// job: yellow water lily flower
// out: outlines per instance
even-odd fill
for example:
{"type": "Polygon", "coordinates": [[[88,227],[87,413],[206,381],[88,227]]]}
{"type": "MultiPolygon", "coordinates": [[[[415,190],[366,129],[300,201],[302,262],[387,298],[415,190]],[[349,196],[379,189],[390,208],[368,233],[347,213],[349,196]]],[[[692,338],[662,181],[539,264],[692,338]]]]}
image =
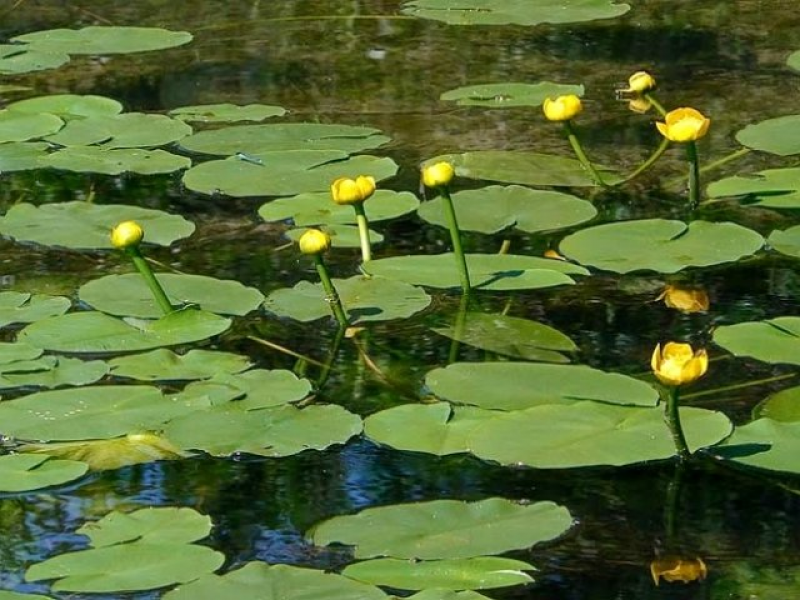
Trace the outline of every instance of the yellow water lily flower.
{"type": "Polygon", "coordinates": [[[543,110],[547,119],[551,121],[563,121],[570,120],[582,111],[582,103],[580,99],[577,95],[571,94],[558,97],[554,100],[550,98],[546,98],[543,104],[543,110]]]}
{"type": "Polygon", "coordinates": [[[115,226],[112,230],[110,236],[111,242],[114,247],[120,249],[124,249],[138,245],[142,241],[144,234],[142,227],[136,221],[124,221],[115,226]]]}
{"type": "Polygon", "coordinates": [[[423,168],[423,183],[428,187],[434,188],[448,185],[454,177],[455,173],[454,167],[449,163],[443,161],[423,168]]]}
{"type": "Polygon", "coordinates": [[[331,194],[334,201],[340,205],[350,205],[364,202],[367,199],[375,192],[376,184],[374,177],[370,176],[359,176],[355,180],[347,178],[340,178],[335,180],[331,186],[331,194]]]}
{"type": "Polygon", "coordinates": [[[676,386],[690,383],[701,377],[707,371],[708,363],[708,357],[706,352],[703,348],[695,352],[689,344],[670,342],[662,348],[658,343],[651,357],[651,367],[656,377],[665,385],[676,386]]]}
{"type": "Polygon", "coordinates": [[[300,249],[303,254],[315,255],[327,251],[331,246],[331,237],[326,233],[317,229],[309,229],[302,234],[298,242],[300,249]]]}
{"type": "Polygon", "coordinates": [[[668,582],[680,581],[684,583],[704,580],[707,576],[708,570],[703,560],[698,557],[694,558],[664,557],[655,560],[651,562],[650,569],[653,580],[657,587],[661,579],[668,582]]]}
{"type": "Polygon", "coordinates": [[[673,110],[666,114],[665,119],[666,122],[655,122],[660,133],[669,140],[675,142],[688,142],[697,140],[705,136],[709,128],[711,120],[695,109],[686,107],[673,110]]]}
{"type": "Polygon", "coordinates": [[[656,300],[663,300],[666,306],[680,311],[684,313],[690,313],[703,312],[708,310],[710,305],[709,296],[703,289],[680,288],[672,285],[667,285],[656,300]]]}
{"type": "Polygon", "coordinates": [[[628,93],[635,93],[640,94],[653,89],[656,87],[656,80],[647,71],[639,71],[630,76],[628,81],[629,87],[620,91],[628,93]]]}

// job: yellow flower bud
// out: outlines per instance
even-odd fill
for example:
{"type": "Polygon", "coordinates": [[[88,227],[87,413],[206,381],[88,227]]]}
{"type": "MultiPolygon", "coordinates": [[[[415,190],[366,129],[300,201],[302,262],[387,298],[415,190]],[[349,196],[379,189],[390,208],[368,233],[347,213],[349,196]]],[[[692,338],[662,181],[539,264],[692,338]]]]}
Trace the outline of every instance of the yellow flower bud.
{"type": "Polygon", "coordinates": [[[327,251],[331,246],[331,239],[329,235],[321,230],[313,229],[309,229],[303,233],[299,240],[299,246],[302,253],[305,254],[315,255],[327,251]]]}
{"type": "Polygon", "coordinates": [[[679,581],[685,583],[704,580],[707,576],[708,570],[704,562],[701,558],[662,557],[652,561],[650,567],[651,575],[656,586],[658,586],[661,578],[669,582],[679,581]]]}
{"type": "Polygon", "coordinates": [[[142,241],[144,234],[143,230],[137,222],[133,221],[124,221],[115,226],[112,230],[110,236],[111,242],[114,247],[120,249],[124,249],[136,246],[142,241]]]}
{"type": "Polygon", "coordinates": [[[666,306],[687,313],[705,312],[709,309],[710,303],[708,295],[705,291],[700,289],[680,288],[668,284],[655,300],[663,300],[666,306]]]}
{"type": "Polygon", "coordinates": [[[632,93],[636,93],[640,94],[653,89],[656,87],[656,81],[647,71],[640,71],[632,74],[628,81],[629,87],[621,92],[632,93]]]}
{"type": "Polygon", "coordinates": [[[554,100],[550,98],[546,98],[543,104],[543,110],[547,119],[551,121],[563,121],[570,120],[582,111],[582,104],[580,98],[576,95],[572,94],[558,97],[554,100]]]}
{"type": "Polygon", "coordinates": [[[651,109],[653,105],[651,100],[642,96],[635,96],[630,99],[628,104],[628,108],[633,112],[639,114],[643,114],[647,112],[651,109]]]}
{"type": "Polygon", "coordinates": [[[676,386],[691,383],[706,373],[708,365],[708,357],[706,352],[703,348],[695,352],[689,344],[670,342],[663,347],[663,351],[659,343],[655,349],[651,358],[651,367],[656,377],[665,385],[676,386]]]}
{"type": "Polygon", "coordinates": [[[426,186],[433,188],[448,185],[453,179],[455,174],[454,167],[449,163],[443,161],[423,168],[423,181],[426,186]]]}
{"type": "Polygon", "coordinates": [[[359,176],[355,180],[347,178],[340,178],[334,181],[331,187],[331,194],[334,201],[340,205],[347,205],[361,203],[370,197],[375,192],[376,184],[374,177],[368,176],[359,176]]]}
{"type": "Polygon", "coordinates": [[[691,108],[678,108],[668,113],[665,117],[665,123],[659,122],[655,122],[660,133],[669,140],[675,142],[688,142],[697,140],[705,136],[712,121],[695,109],[691,108]]]}

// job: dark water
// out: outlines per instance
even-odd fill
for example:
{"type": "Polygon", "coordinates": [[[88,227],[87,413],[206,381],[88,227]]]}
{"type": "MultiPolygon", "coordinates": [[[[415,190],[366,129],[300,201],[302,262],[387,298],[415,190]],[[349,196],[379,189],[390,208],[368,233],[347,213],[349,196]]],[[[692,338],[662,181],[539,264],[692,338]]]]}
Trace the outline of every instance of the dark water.
{"type": "MultiPolygon", "coordinates": [[[[219,0],[118,2],[95,0],[76,2],[0,1],[0,39],[37,29],[104,24],[161,26],[195,32],[195,43],[163,54],[79,59],[60,69],[13,80],[33,85],[38,93],[95,93],[119,98],[129,110],[158,111],[182,105],[220,102],[280,104],[291,111],[289,119],[369,125],[383,129],[394,141],[380,150],[402,166],[388,187],[416,190],[419,160],[444,152],[492,148],[567,153],[559,132],[532,110],[483,111],[438,102],[441,92],[472,83],[550,80],[585,84],[587,91],[580,129],[590,155],[628,171],[656,146],[649,117],[634,118],[614,98],[613,89],[635,70],[646,67],[660,79],[659,97],[669,106],[692,105],[712,116],[714,126],[699,148],[703,157],[721,157],[737,147],[732,134],[746,123],[794,111],[800,79],[784,68],[785,57],[800,46],[800,14],[794,1],[631,0],[634,9],[623,18],[586,25],[460,28],[398,16],[397,1],[230,2],[219,0]]],[[[379,448],[363,440],[339,449],[278,460],[192,460],[133,467],[92,476],[75,487],[0,499],[0,588],[44,592],[46,588],[21,584],[22,571],[35,560],[81,546],[84,539],[70,532],[112,510],[158,505],[190,506],[210,515],[217,524],[209,543],[226,553],[229,567],[254,559],[327,568],[348,562],[344,552],[315,548],[303,540],[303,532],[322,519],[368,506],[435,498],[478,499],[495,495],[524,500],[553,500],[568,506],[578,523],[562,541],[514,555],[540,567],[536,585],[488,595],[536,600],[746,599],[730,581],[735,570],[800,565],[797,480],[783,486],[712,465],[696,465],[677,475],[671,463],[611,470],[543,471],[505,469],[462,457],[440,459],[379,448]],[[680,482],[675,508],[679,523],[668,550],[703,557],[710,569],[707,582],[654,586],[647,565],[666,549],[665,504],[680,482]]],[[[651,348],[666,335],[705,343],[716,325],[797,313],[798,274],[795,262],[771,257],[745,266],[711,269],[690,276],[708,291],[713,306],[707,314],[686,316],[653,302],[661,277],[595,277],[569,289],[514,294],[511,314],[541,320],[563,330],[578,344],[582,363],[631,374],[646,372],[651,348]]],[[[39,172],[5,178],[0,188],[4,208],[19,200],[45,202],[85,198],[163,208],[195,220],[199,231],[177,251],[154,256],[186,272],[236,279],[267,292],[312,276],[311,266],[284,249],[280,228],[259,224],[254,212],[262,200],[209,199],[185,192],[176,177],[101,177],[39,172]]],[[[345,343],[323,398],[364,414],[409,400],[405,392],[419,392],[425,371],[447,363],[450,343],[427,330],[432,325],[452,322],[458,299],[442,295],[430,311],[405,323],[372,327],[368,354],[394,385],[386,386],[360,360],[355,346],[345,343]]],[[[11,288],[73,294],[78,285],[123,265],[106,258],[1,243],[0,282],[11,288]]],[[[682,201],[666,183],[683,169],[682,155],[673,150],[644,181],[597,202],[606,217],[680,215],[682,201]]],[[[259,316],[242,324],[275,342],[320,359],[325,357],[334,332],[324,326],[302,327],[259,316]]],[[[446,234],[410,218],[378,228],[395,242],[391,251],[441,252],[446,234]]],[[[792,372],[748,361],[720,359],[695,391],[792,372]]],[[[744,421],[753,405],[787,381],[719,394],[699,395],[694,402],[744,421]]],[[[793,218],[770,210],[717,208],[762,233],[794,224],[793,218]]],[[[220,347],[247,353],[265,368],[292,368],[292,358],[246,342],[221,340],[220,347]]],[[[541,253],[549,240],[511,234],[514,252],[541,253]]],[[[761,167],[764,159],[752,154],[713,176],[761,167]]],[[[482,310],[502,310],[508,298],[488,295],[479,298],[482,310]]],[[[467,248],[495,249],[497,242],[476,234],[466,238],[467,248]]],[[[338,253],[337,273],[351,274],[356,254],[338,253]]],[[[462,349],[461,358],[481,359],[480,352],[462,349]]]]}

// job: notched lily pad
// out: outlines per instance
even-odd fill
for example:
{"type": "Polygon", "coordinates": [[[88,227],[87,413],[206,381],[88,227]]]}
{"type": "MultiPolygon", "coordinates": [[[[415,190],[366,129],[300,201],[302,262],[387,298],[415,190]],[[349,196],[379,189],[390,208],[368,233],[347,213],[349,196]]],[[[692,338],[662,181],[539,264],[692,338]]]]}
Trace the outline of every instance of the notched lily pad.
{"type": "Polygon", "coordinates": [[[22,142],[44,137],[59,131],[64,125],[64,121],[55,115],[47,113],[41,113],[31,114],[7,110],[0,110],[0,144],[11,142],[22,142]]]}
{"type": "Polygon", "coordinates": [[[236,105],[228,103],[179,107],[167,113],[173,117],[184,121],[210,123],[253,121],[261,121],[268,118],[282,116],[287,112],[284,108],[279,106],[259,104],[241,105],[236,105]]]}
{"type": "Polygon", "coordinates": [[[87,145],[102,143],[102,147],[108,150],[115,149],[148,148],[167,145],[191,134],[193,129],[183,121],[157,114],[125,113],[113,115],[97,115],[78,120],[72,120],[58,134],[48,137],[49,142],[65,146],[87,145]]]}
{"type": "Polygon", "coordinates": [[[769,236],[767,242],[771,248],[783,254],[797,258],[800,258],[800,226],[795,226],[784,230],[775,230],[769,236]]]}
{"type": "Polygon", "coordinates": [[[800,365],[800,317],[779,317],[774,319],[762,321],[743,323],[727,326],[721,326],[715,329],[713,337],[715,343],[737,356],[748,356],[764,362],[776,364],[784,363],[800,365]]]}
{"type": "Polygon", "coordinates": [[[108,175],[118,175],[128,172],[148,175],[169,173],[189,168],[191,163],[190,159],[162,150],[126,149],[108,149],[97,147],[76,146],[64,148],[41,157],[38,161],[38,166],[83,173],[98,173],[108,175]]]}
{"type": "Polygon", "coordinates": [[[33,114],[44,112],[54,114],[65,119],[82,118],[101,115],[115,115],[121,113],[123,109],[122,104],[116,100],[102,96],[93,95],[55,94],[53,95],[41,96],[20,100],[12,103],[7,106],[9,110],[33,114]]]}
{"type": "Polygon", "coordinates": [[[28,293],[7,291],[8,292],[0,292],[0,328],[22,323],[31,323],[48,317],[62,315],[71,307],[71,302],[68,298],[60,296],[34,295],[28,293]]]}
{"type": "Polygon", "coordinates": [[[70,57],[65,53],[43,51],[25,44],[0,44],[0,74],[9,75],[14,75],[44,70],[57,68],[70,61],[70,57]]]}
{"type": "Polygon", "coordinates": [[[736,134],[736,139],[743,145],[753,149],[781,156],[787,156],[800,153],[800,115],[789,115],[770,119],[746,126],[736,134]]]}
{"type": "Polygon", "coordinates": [[[484,84],[461,87],[445,92],[440,96],[440,100],[447,101],[455,101],[458,105],[467,106],[479,106],[489,108],[506,108],[524,106],[540,106],[546,98],[572,94],[583,97],[584,91],[583,85],[569,85],[544,81],[535,84],[527,83],[506,83],[484,84]]]}
{"type": "Polygon", "coordinates": [[[47,155],[50,146],[45,142],[12,142],[8,143],[0,144],[0,172],[8,172],[21,171],[35,169],[40,167],[39,161],[47,155]]]}
{"type": "Polygon", "coordinates": [[[237,373],[248,369],[251,365],[250,359],[245,356],[226,352],[194,349],[181,356],[167,349],[157,349],[147,353],[116,358],[108,362],[113,375],[142,381],[187,381],[207,379],[219,373],[237,373]]]}
{"type": "Polygon", "coordinates": [[[82,477],[88,471],[88,466],[82,462],[71,460],[61,460],[51,459],[47,456],[36,456],[24,454],[14,454],[10,455],[0,456],[0,492],[21,492],[49,487],[66,483],[82,477]]]}
{"type": "Polygon", "coordinates": [[[193,37],[189,32],[171,31],[159,28],[120,26],[91,26],[80,29],[55,29],[32,32],[12,38],[13,42],[29,44],[36,50],[74,55],[93,54],[118,54],[158,50],[179,46],[191,41],[193,37]]]}
{"type": "Polygon", "coordinates": [[[532,26],[544,23],[573,23],[618,17],[630,10],[630,5],[612,0],[538,0],[534,3],[524,0],[414,0],[403,5],[402,13],[425,18],[439,20],[451,25],[514,25],[532,26]]]}
{"type": "Polygon", "coordinates": [[[753,174],[739,175],[722,179],[710,184],[707,189],[708,196],[713,199],[741,196],[745,204],[774,208],[800,208],[800,168],[769,169],[753,174]]]}
{"type": "Polygon", "coordinates": [[[778,421],[768,418],[760,418],[748,424],[737,427],[732,436],[721,446],[714,449],[715,456],[749,467],[773,471],[796,474],[800,473],[800,465],[796,459],[800,450],[800,421],[784,422],[778,421]]]}
{"type": "Polygon", "coordinates": [[[276,407],[302,400],[311,392],[311,386],[308,380],[300,378],[290,371],[278,369],[274,370],[254,369],[239,374],[218,373],[212,378],[189,384],[179,396],[179,400],[194,404],[220,405],[230,402],[227,408],[243,411],[249,411],[276,407]]]}

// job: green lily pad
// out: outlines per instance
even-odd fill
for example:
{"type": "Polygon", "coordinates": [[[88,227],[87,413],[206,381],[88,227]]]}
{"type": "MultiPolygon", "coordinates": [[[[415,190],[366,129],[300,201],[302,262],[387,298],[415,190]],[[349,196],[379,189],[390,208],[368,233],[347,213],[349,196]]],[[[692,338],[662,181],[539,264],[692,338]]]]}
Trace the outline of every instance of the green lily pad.
{"type": "Polygon", "coordinates": [[[203,404],[217,405],[234,401],[236,410],[247,411],[271,408],[302,400],[311,392],[311,385],[308,380],[299,378],[292,372],[279,369],[275,370],[256,369],[236,374],[218,373],[209,379],[192,383],[180,394],[180,400],[185,400],[192,404],[197,403],[198,398],[203,404]]]}
{"type": "Polygon", "coordinates": [[[244,106],[227,103],[215,104],[188,106],[172,109],[168,114],[173,117],[184,121],[209,123],[255,121],[262,121],[271,117],[282,116],[287,112],[284,108],[279,106],[259,104],[252,104],[244,106]]]}
{"type": "Polygon", "coordinates": [[[0,342],[0,369],[5,368],[6,365],[26,361],[31,361],[42,356],[44,350],[25,344],[5,342],[0,342]]]}
{"type": "Polygon", "coordinates": [[[124,149],[107,149],[95,147],[76,146],[62,149],[47,155],[39,159],[39,166],[84,173],[99,173],[109,175],[117,175],[127,172],[131,172],[146,175],[169,173],[189,168],[191,163],[190,159],[162,150],[124,149]]]}
{"type": "Polygon", "coordinates": [[[22,454],[0,456],[0,492],[20,492],[60,485],[82,477],[87,472],[88,467],[85,463],[69,460],[57,460],[44,456],[37,456],[22,454]]]}
{"type": "MultiPolygon", "coordinates": [[[[360,232],[357,226],[349,225],[336,224],[334,225],[322,225],[314,228],[322,231],[328,234],[331,239],[331,247],[336,248],[360,248],[360,232]]],[[[297,243],[301,237],[310,228],[294,228],[286,231],[285,236],[297,243]]],[[[373,247],[384,242],[384,236],[369,228],[370,243],[373,247]]]]}
{"type": "Polygon", "coordinates": [[[65,146],[85,145],[103,142],[102,147],[107,150],[116,149],[147,148],[167,145],[186,137],[192,133],[192,128],[184,122],[164,115],[136,113],[126,113],[114,115],[99,115],[71,121],[57,134],[47,137],[49,142],[65,146]]]}
{"type": "Polygon", "coordinates": [[[613,0],[538,0],[534,5],[526,0],[414,0],[403,5],[402,13],[424,18],[438,20],[453,25],[506,25],[510,24],[530,26],[546,23],[573,23],[618,17],[630,10],[630,5],[623,3],[618,3],[613,0]]]}
{"type": "Polygon", "coordinates": [[[781,156],[787,156],[800,153],[800,115],[789,115],[770,119],[746,126],[736,134],[737,141],[743,145],[753,149],[781,156]]]}
{"type": "MultiPolygon", "coordinates": [[[[169,298],[173,306],[194,305],[205,311],[220,314],[243,316],[259,307],[264,297],[259,291],[232,280],[223,280],[197,275],[165,273],[157,273],[156,277],[169,298]]],[[[80,300],[101,311],[118,316],[129,316],[141,318],[158,318],[162,313],[147,285],[139,272],[120,275],[108,275],[82,285],[78,292],[80,300]]]]}
{"type": "MultiPolygon", "coordinates": [[[[449,162],[454,166],[456,175],[470,179],[486,180],[535,186],[574,187],[593,187],[597,185],[589,173],[577,159],[532,152],[487,150],[455,154],[442,155],[426,160],[423,166],[443,161],[449,162]]],[[[595,165],[605,182],[611,184],[620,181],[620,177],[608,168],[595,165]]]]}
{"type": "Polygon", "coordinates": [[[784,230],[774,230],[769,236],[767,242],[771,248],[783,254],[794,257],[800,258],[800,226],[795,226],[784,230]]]}
{"type": "Polygon", "coordinates": [[[64,126],[64,122],[57,116],[47,113],[30,114],[8,110],[0,110],[0,143],[15,142],[21,142],[47,136],[56,132],[64,126]]]}
{"type": "Polygon", "coordinates": [[[795,70],[800,71],[800,50],[791,53],[787,58],[786,62],[789,67],[795,70]]]}
{"type": "Polygon", "coordinates": [[[334,573],[280,564],[270,565],[260,562],[251,562],[222,576],[209,574],[167,593],[163,596],[163,600],[219,600],[224,599],[253,600],[389,600],[388,596],[378,588],[358,582],[334,573]]]}
{"type": "Polygon", "coordinates": [[[362,582],[408,590],[420,590],[428,588],[448,588],[453,590],[490,589],[531,583],[534,579],[524,571],[536,570],[530,564],[516,560],[494,557],[476,557],[459,559],[426,561],[412,561],[388,558],[366,561],[347,566],[342,572],[343,575],[362,582]]]}
{"type": "Polygon", "coordinates": [[[0,145],[0,172],[8,172],[21,171],[35,169],[40,167],[39,160],[47,155],[49,144],[42,142],[13,142],[0,145]]]}
{"type": "Polygon", "coordinates": [[[54,600],[48,596],[44,596],[36,594],[25,594],[6,591],[0,590],[0,600],[54,600]]]}
{"type": "Polygon", "coordinates": [[[429,588],[408,597],[408,600],[492,600],[488,597],[471,590],[459,591],[449,590],[438,588],[429,588]]]}
{"type": "Polygon", "coordinates": [[[288,150],[267,152],[249,155],[248,161],[235,156],[222,160],[213,160],[196,165],[184,174],[183,183],[189,190],[211,195],[225,195],[237,197],[260,196],[282,196],[328,190],[332,181],[349,173],[356,173],[372,176],[379,181],[395,175],[398,167],[391,159],[364,155],[349,158],[345,152],[334,150],[288,150]]]}
{"type": "Polygon", "coordinates": [[[780,390],[757,405],[753,412],[754,419],[763,417],[768,418],[774,421],[785,422],[791,422],[800,421],[800,386],[780,390]]]}
{"type": "MultiPolygon", "coordinates": [[[[574,284],[573,274],[588,275],[588,271],[582,267],[563,261],[526,256],[493,254],[467,254],[466,259],[472,286],[477,289],[499,291],[543,288],[564,285],[574,284]]],[[[369,274],[406,282],[410,284],[438,288],[460,288],[460,280],[455,257],[451,252],[437,255],[413,255],[374,260],[363,266],[369,274]]]]}
{"type": "MultiPolygon", "coordinates": [[[[525,187],[513,185],[505,187],[501,186],[491,186],[479,189],[463,191],[453,194],[452,199],[457,216],[460,229],[490,234],[499,232],[512,227],[531,233],[555,230],[573,226],[590,220],[597,215],[597,211],[591,203],[571,195],[552,191],[533,190],[525,187]]],[[[422,204],[418,211],[419,216],[427,222],[444,227],[448,226],[441,196],[422,204]]]]}
{"type": "MultiPolygon", "coordinates": [[[[299,227],[326,224],[356,224],[355,212],[351,206],[337,205],[331,198],[330,190],[324,192],[306,193],[286,198],[279,198],[264,204],[259,208],[258,213],[261,218],[268,222],[291,220],[299,227]]],[[[364,204],[365,211],[370,222],[393,219],[415,211],[420,204],[419,199],[410,192],[397,192],[389,190],[377,190],[364,204]]]]}
{"type": "Polygon", "coordinates": [[[113,247],[110,240],[110,233],[113,227],[122,221],[136,220],[145,231],[145,242],[165,246],[193,234],[195,225],[178,215],[171,215],[161,211],[126,205],[100,205],[79,201],[36,206],[22,202],[12,206],[0,220],[0,233],[21,242],[30,242],[51,246],[58,246],[76,249],[109,249],[113,247]]]}
{"type": "Polygon", "coordinates": [[[800,208],[800,168],[785,168],[762,171],[754,174],[739,175],[722,179],[710,184],[707,189],[707,193],[710,198],[720,198],[738,196],[744,197],[748,205],[753,205],[774,208],[800,208]]]}
{"type": "Polygon", "coordinates": [[[628,406],[652,407],[657,405],[660,396],[653,387],[643,382],[621,374],[609,373],[581,365],[567,365],[501,362],[469,363],[453,363],[447,367],[434,369],[426,375],[426,384],[434,394],[451,402],[476,406],[486,409],[511,411],[525,409],[541,405],[582,403],[586,400],[628,406]]]}
{"type": "Polygon", "coordinates": [[[37,71],[57,68],[68,62],[70,58],[67,54],[59,52],[49,52],[22,44],[0,44],[0,74],[7,75],[15,75],[37,71]]]}
{"type": "Polygon", "coordinates": [[[800,365],[800,317],[779,317],[771,320],[743,323],[727,326],[721,326],[714,330],[713,341],[736,356],[747,356],[769,363],[783,363],[800,365]]]}
{"type": "MultiPolygon", "coordinates": [[[[362,276],[355,276],[345,280],[334,279],[333,283],[341,300],[343,307],[353,323],[407,318],[429,306],[432,298],[421,289],[406,283],[378,277],[366,278],[362,276]]],[[[263,304],[265,308],[276,315],[306,322],[332,316],[331,309],[325,300],[326,295],[322,285],[303,281],[292,288],[279,289],[269,295],[263,304]]]]}
{"type": "Polygon", "coordinates": [[[116,100],[102,96],[92,95],[57,94],[24,99],[9,104],[6,108],[10,110],[32,114],[43,113],[50,113],[66,119],[105,115],[103,116],[111,116],[121,113],[123,109],[122,104],[116,100]]]}
{"type": "Polygon", "coordinates": [[[130,513],[111,512],[98,521],[86,523],[77,532],[90,538],[93,547],[98,548],[138,541],[165,543],[191,543],[205,538],[211,532],[212,522],[208,515],[203,515],[189,508],[174,507],[144,508],[130,513]]]}
{"type": "MultiPolygon", "coordinates": [[[[547,404],[524,410],[517,410],[487,421],[469,439],[471,452],[480,458],[508,465],[527,466],[545,469],[569,468],[606,465],[619,466],[668,459],[676,455],[675,445],[665,421],[663,408],[626,407],[587,401],[569,405],[547,404]]],[[[688,407],[680,410],[682,425],[691,450],[714,445],[727,437],[734,427],[723,413],[688,407]]]]}
{"type": "Polygon", "coordinates": [[[184,45],[193,39],[191,33],[148,27],[106,26],[90,26],[79,29],[55,29],[32,32],[12,38],[13,42],[30,44],[36,50],[74,55],[95,54],[117,54],[159,50],[184,45]]]}
{"type": "Polygon", "coordinates": [[[769,418],[760,418],[746,425],[737,427],[732,436],[721,446],[714,449],[714,453],[717,457],[732,461],[745,466],[768,470],[798,474],[800,470],[800,464],[797,459],[800,448],[800,421],[786,422],[777,421],[769,418]]]}
{"type": "Polygon", "coordinates": [[[574,352],[578,348],[569,337],[557,330],[544,324],[521,318],[508,316],[501,314],[489,314],[474,312],[468,312],[465,317],[463,325],[455,325],[433,329],[436,333],[472,346],[500,354],[532,361],[563,363],[570,362],[561,352],[574,352]]]}
{"type": "Polygon", "coordinates": [[[66,386],[78,386],[91,384],[99,380],[107,374],[110,368],[104,361],[85,361],[65,357],[45,356],[34,361],[22,362],[14,362],[0,365],[0,388],[7,389],[25,387],[54,388],[66,386]]]}
{"type": "Polygon", "coordinates": [[[72,353],[117,353],[149,350],[154,348],[192,343],[213,337],[226,331],[231,324],[230,320],[205,311],[188,308],[176,311],[157,320],[121,319],[93,311],[71,313],[30,324],[19,333],[18,341],[52,351],[72,353]]]}
{"type": "MultiPolygon", "coordinates": [[[[498,554],[517,549],[523,549],[561,536],[572,526],[573,520],[567,509],[552,502],[539,502],[523,505],[501,498],[490,498],[475,502],[466,502],[454,500],[438,500],[365,509],[354,515],[338,516],[315,526],[310,533],[315,544],[322,545],[337,543],[354,546],[355,558],[391,557],[409,560],[456,559],[498,554]]],[[[433,585],[429,587],[450,587],[433,585]]]]}
{"type": "Polygon", "coordinates": [[[246,356],[226,352],[203,350],[191,350],[182,356],[167,349],[157,349],[147,353],[116,358],[108,362],[113,375],[142,381],[186,381],[208,379],[219,373],[238,373],[249,368],[252,364],[246,356]]]}
{"type": "Polygon", "coordinates": [[[28,293],[7,291],[8,292],[0,292],[0,328],[15,324],[30,323],[53,316],[63,315],[71,306],[71,302],[68,298],[60,296],[34,295],[28,293]]]}
{"type": "Polygon", "coordinates": [[[447,101],[455,101],[458,105],[467,106],[479,106],[489,108],[506,108],[524,106],[540,106],[546,98],[550,97],[554,98],[563,95],[571,95],[584,96],[584,85],[575,85],[559,84],[547,81],[536,83],[504,83],[471,85],[450,90],[441,94],[440,100],[447,101]]]}
{"type": "Polygon", "coordinates": [[[619,273],[626,273],[642,270],[651,270],[663,273],[674,273],[689,267],[700,267],[732,262],[753,254],[763,247],[764,239],[756,232],[733,223],[713,223],[697,220],[687,224],[680,221],[657,219],[648,219],[610,223],[584,229],[565,237],[558,247],[562,254],[582,264],[619,273]]]}
{"type": "MultiPolygon", "coordinates": [[[[376,148],[391,140],[387,137],[382,135],[379,129],[346,125],[303,123],[283,123],[277,124],[235,126],[199,132],[180,141],[180,145],[185,151],[221,156],[232,156],[237,154],[254,155],[291,150],[339,151],[348,154],[376,148]]],[[[270,159],[278,156],[269,154],[270,159]]],[[[265,165],[269,164],[265,158],[265,165]]]]}

